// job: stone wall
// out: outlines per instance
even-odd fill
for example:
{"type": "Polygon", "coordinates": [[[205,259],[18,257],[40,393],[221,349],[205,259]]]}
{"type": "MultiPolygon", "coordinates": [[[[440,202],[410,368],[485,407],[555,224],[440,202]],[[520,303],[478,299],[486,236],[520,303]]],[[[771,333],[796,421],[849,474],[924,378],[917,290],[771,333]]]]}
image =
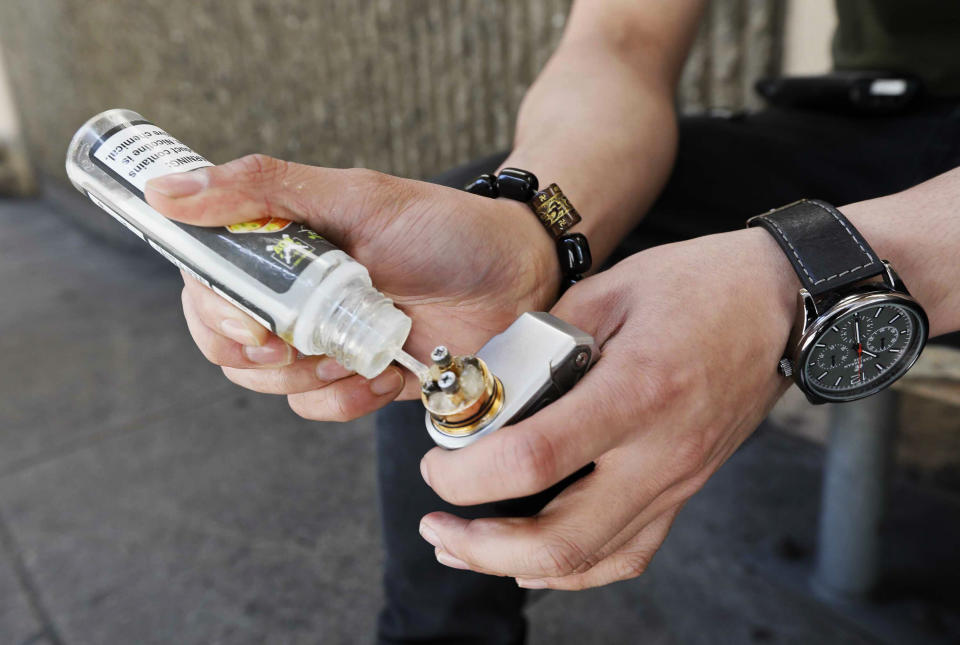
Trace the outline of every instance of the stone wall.
{"type": "MultiPolygon", "coordinates": [[[[406,176],[424,177],[472,157],[510,146],[514,115],[525,90],[551,52],[562,31],[570,0],[231,0],[34,0],[0,3],[0,38],[32,161],[44,174],[62,178],[65,147],[74,131],[88,117],[108,107],[129,107],[147,116],[217,163],[254,151],[303,162],[331,166],[365,166],[406,176]]],[[[714,106],[737,108],[754,102],[749,89],[755,76],[777,69],[782,0],[713,0],[682,82],[681,104],[694,110],[714,106]]]]}
{"type": "Polygon", "coordinates": [[[13,106],[9,85],[7,81],[2,51],[0,51],[0,197],[30,195],[36,188],[32,170],[20,132],[18,119],[13,106]]]}

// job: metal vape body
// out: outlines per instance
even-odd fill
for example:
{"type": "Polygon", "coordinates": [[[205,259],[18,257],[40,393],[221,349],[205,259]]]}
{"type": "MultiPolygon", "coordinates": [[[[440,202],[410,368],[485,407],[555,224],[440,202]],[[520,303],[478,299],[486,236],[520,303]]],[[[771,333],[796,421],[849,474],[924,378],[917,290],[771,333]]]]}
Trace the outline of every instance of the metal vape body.
{"type": "MultiPolygon", "coordinates": [[[[447,449],[457,449],[467,446],[481,437],[533,414],[571,389],[589,369],[595,357],[594,340],[591,335],[547,313],[524,313],[505,331],[490,339],[474,356],[462,359],[468,366],[479,363],[479,369],[490,381],[480,400],[473,403],[474,417],[452,422],[438,413],[436,405],[431,405],[426,388],[424,392],[424,403],[427,408],[425,419],[427,431],[436,444],[447,449]]],[[[439,347],[433,360],[444,362],[437,370],[443,370],[451,361],[439,347]]],[[[450,372],[442,372],[437,380],[443,385],[443,375],[450,372]]]]}

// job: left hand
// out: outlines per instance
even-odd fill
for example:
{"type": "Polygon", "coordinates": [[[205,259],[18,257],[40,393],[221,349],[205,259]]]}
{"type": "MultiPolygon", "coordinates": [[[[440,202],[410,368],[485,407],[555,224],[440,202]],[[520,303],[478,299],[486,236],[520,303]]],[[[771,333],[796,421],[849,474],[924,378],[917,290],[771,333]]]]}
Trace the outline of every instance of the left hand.
{"type": "MultiPolygon", "coordinates": [[[[415,356],[427,356],[440,338],[455,352],[473,352],[492,335],[502,331],[524,310],[541,310],[554,301],[560,277],[554,244],[525,204],[507,199],[489,199],[458,190],[360,169],[340,170],[307,166],[253,154],[226,164],[152,179],[145,192],[150,205],[167,217],[194,225],[219,226],[273,216],[309,225],[367,268],[376,288],[395,301],[414,322],[405,347],[415,356]]],[[[254,391],[286,395],[293,411],[310,420],[344,421],[364,415],[398,398],[420,398],[419,383],[392,366],[371,381],[345,370],[329,356],[298,357],[293,347],[186,274],[182,301],[188,328],[205,357],[222,368],[228,380],[254,391]]]]}
{"type": "Polygon", "coordinates": [[[750,229],[658,247],[638,254],[575,286],[558,303],[552,313],[592,333],[603,356],[572,391],[530,418],[485,437],[461,451],[431,450],[420,464],[425,481],[445,500],[462,506],[526,496],[544,490],[593,460],[595,470],[563,491],[535,517],[464,519],[439,511],[423,517],[420,534],[435,547],[438,561],[449,566],[516,578],[520,586],[530,588],[581,589],[641,575],[662,542],[680,508],[756,428],[789,383],[775,372],[792,325],[799,285],[784,255],[765,231],[750,229]]]}

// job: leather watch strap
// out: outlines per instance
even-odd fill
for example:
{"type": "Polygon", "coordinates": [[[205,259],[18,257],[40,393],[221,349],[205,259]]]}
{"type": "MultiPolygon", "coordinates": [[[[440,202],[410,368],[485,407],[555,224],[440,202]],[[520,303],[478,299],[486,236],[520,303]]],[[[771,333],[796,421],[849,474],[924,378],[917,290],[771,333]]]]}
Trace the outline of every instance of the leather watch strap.
{"type": "Polygon", "coordinates": [[[746,226],[762,226],[772,234],[791,262],[804,287],[814,296],[881,274],[883,270],[883,265],[873,250],[848,220],[832,206],[819,200],[802,200],[749,219],[746,226]]]}

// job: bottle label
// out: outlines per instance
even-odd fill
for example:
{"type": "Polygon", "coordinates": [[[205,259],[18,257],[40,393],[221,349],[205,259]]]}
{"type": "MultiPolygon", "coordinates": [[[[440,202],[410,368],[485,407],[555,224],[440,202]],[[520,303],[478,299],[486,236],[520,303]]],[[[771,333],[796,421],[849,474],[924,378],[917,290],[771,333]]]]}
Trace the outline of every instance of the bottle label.
{"type": "MultiPolygon", "coordinates": [[[[286,293],[308,265],[321,255],[337,248],[322,236],[303,225],[280,218],[265,217],[257,220],[223,227],[200,227],[175,222],[179,227],[238,268],[277,293],[286,293]]],[[[211,166],[210,162],[160,128],[145,120],[119,125],[104,134],[90,152],[91,161],[143,201],[146,181],[163,175],[211,166]]],[[[202,276],[192,262],[153,240],[148,240],[154,248],[163,248],[163,254],[190,273],[201,277],[204,283],[213,286],[208,276],[202,276]]],[[[232,294],[231,300],[262,321],[270,321],[270,317],[244,300],[240,299],[222,284],[217,284],[218,289],[232,294]]],[[[130,228],[137,229],[137,234],[146,239],[144,231],[138,229],[137,223],[106,209],[130,228]]]]}

